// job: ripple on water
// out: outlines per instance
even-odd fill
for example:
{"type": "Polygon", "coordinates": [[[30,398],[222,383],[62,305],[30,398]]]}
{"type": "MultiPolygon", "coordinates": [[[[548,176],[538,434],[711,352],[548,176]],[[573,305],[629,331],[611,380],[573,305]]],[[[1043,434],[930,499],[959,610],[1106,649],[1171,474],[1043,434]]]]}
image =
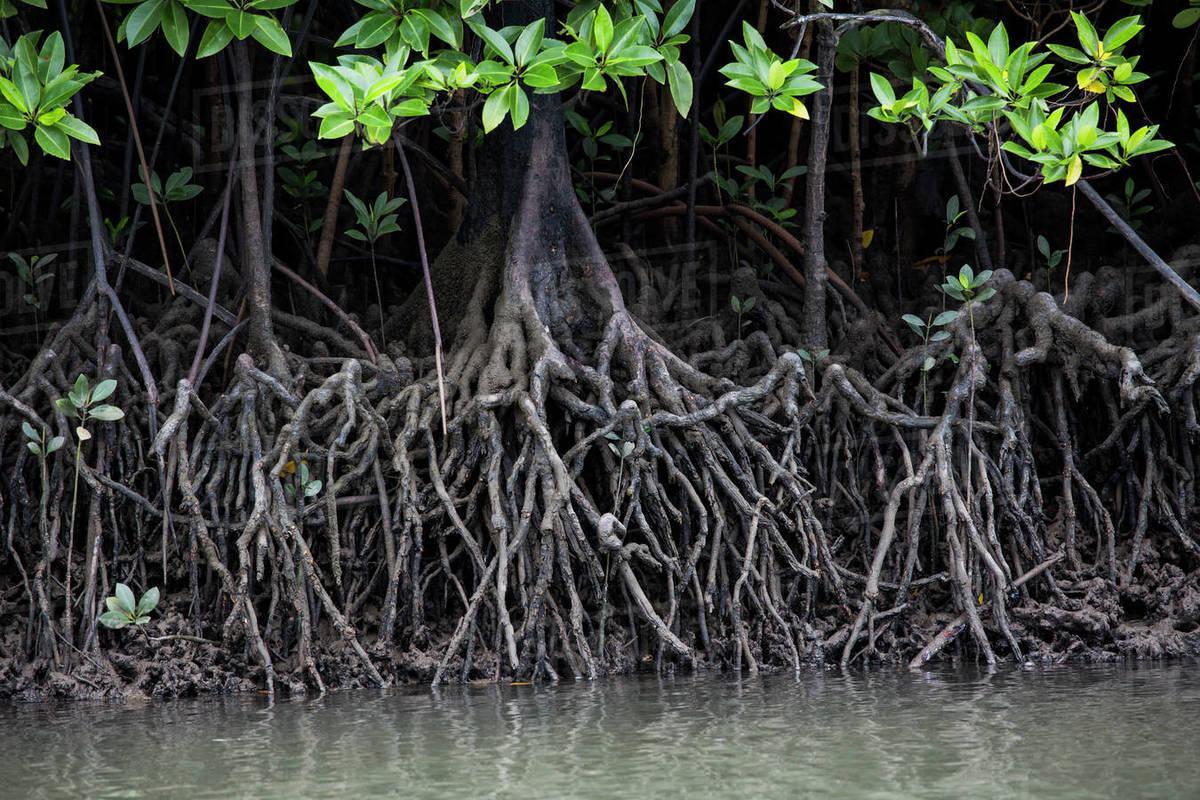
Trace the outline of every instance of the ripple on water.
{"type": "Polygon", "coordinates": [[[425,691],[357,691],[267,705],[260,695],[118,706],[84,704],[0,706],[5,757],[0,758],[0,797],[308,798],[337,797],[719,797],[988,798],[1200,797],[1200,760],[1195,756],[1200,724],[1200,663],[1143,667],[1006,668],[990,673],[971,671],[822,673],[749,679],[724,676],[629,679],[539,687],[475,687],[425,691]]]}

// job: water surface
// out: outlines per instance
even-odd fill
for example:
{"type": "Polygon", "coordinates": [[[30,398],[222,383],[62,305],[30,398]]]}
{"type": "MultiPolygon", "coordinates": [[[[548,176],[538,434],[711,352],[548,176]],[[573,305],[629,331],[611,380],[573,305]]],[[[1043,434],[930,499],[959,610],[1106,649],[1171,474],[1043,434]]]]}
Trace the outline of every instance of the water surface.
{"type": "Polygon", "coordinates": [[[359,797],[694,798],[812,797],[817,798],[1079,798],[1200,797],[1200,663],[1139,667],[1008,668],[998,671],[824,673],[740,679],[726,675],[643,678],[551,685],[345,692],[269,705],[262,695],[132,704],[0,705],[0,798],[355,798],[359,797]]]}

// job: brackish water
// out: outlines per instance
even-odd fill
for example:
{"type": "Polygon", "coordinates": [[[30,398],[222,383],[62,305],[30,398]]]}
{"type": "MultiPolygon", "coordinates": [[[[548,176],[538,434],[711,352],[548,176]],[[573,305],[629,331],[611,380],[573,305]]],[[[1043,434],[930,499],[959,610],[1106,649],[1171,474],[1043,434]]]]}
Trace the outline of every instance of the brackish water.
{"type": "Polygon", "coordinates": [[[978,671],[823,673],[755,678],[728,676],[645,678],[551,685],[345,692],[269,704],[264,696],[115,704],[0,705],[0,798],[299,798],[418,797],[613,798],[961,798],[1200,798],[1200,663],[1140,667],[1009,667],[990,674],[978,671]]]}

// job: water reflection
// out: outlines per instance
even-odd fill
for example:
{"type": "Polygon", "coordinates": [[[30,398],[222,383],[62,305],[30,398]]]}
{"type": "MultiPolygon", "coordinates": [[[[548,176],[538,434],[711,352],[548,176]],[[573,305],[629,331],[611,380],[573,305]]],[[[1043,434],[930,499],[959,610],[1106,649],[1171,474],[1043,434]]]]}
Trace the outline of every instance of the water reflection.
{"type": "Polygon", "coordinates": [[[4,753],[0,761],[0,797],[57,797],[644,797],[1127,797],[1200,796],[1200,762],[1194,749],[1200,729],[1200,664],[1143,668],[1049,668],[912,674],[898,671],[747,678],[716,676],[635,679],[538,687],[454,687],[437,691],[361,691],[267,705],[261,696],[120,705],[0,706],[4,753]]]}

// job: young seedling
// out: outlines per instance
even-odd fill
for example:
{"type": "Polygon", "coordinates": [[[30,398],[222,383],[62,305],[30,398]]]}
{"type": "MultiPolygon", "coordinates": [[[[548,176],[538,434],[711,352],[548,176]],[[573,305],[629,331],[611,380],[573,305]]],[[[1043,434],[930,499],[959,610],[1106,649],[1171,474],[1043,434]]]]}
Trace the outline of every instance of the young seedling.
{"type": "MultiPolygon", "coordinates": [[[[946,281],[939,287],[945,294],[966,303],[970,324],[971,347],[975,349],[976,339],[975,326],[973,310],[976,303],[985,301],[995,295],[995,289],[985,286],[992,274],[992,270],[984,270],[976,276],[969,265],[963,264],[957,276],[946,276],[946,281]]],[[[973,435],[973,425],[975,417],[974,406],[974,380],[969,385],[967,411],[968,441],[973,435]]],[[[967,459],[965,487],[969,496],[973,459],[967,459]]]]}
{"type": "Polygon", "coordinates": [[[73,545],[73,532],[75,526],[82,443],[93,438],[87,426],[91,421],[106,422],[116,421],[124,417],[124,412],[117,406],[104,403],[115,391],[117,384],[114,379],[105,379],[91,389],[86,375],[80,374],[68,396],[56,399],[56,407],[67,417],[78,421],[75,430],[77,441],[74,464],[74,478],[68,539],[68,550],[66,580],[67,614],[68,629],[70,629],[71,611],[71,565],[73,545]]]}
{"type": "MultiPolygon", "coordinates": [[[[1147,188],[1138,189],[1132,178],[1128,178],[1124,181],[1122,194],[1110,193],[1105,198],[1133,230],[1137,230],[1143,226],[1145,216],[1153,210],[1153,206],[1144,202],[1152,192],[1147,188]]],[[[1109,225],[1107,232],[1116,233],[1116,229],[1109,225]]]]}
{"type": "Polygon", "coordinates": [[[150,621],[149,614],[158,606],[161,591],[156,587],[150,587],[135,604],[133,591],[124,583],[116,583],[115,594],[106,598],[107,611],[98,619],[100,623],[109,629],[121,629],[131,625],[142,626],[150,621]]]}
{"type": "Polygon", "coordinates": [[[306,461],[288,461],[284,466],[280,477],[292,476],[294,480],[283,485],[285,492],[293,499],[299,498],[304,499],[315,497],[320,491],[324,484],[321,480],[312,478],[306,461]]]}
{"type": "MultiPolygon", "coordinates": [[[[807,173],[807,165],[792,166],[777,177],[767,164],[757,166],[737,165],[736,170],[747,178],[746,182],[736,191],[730,194],[742,194],[754,209],[771,218],[782,227],[795,227],[792,219],[798,213],[796,209],[788,206],[787,200],[781,193],[786,187],[788,182],[807,173]],[[763,184],[770,196],[765,202],[758,201],[756,189],[759,183],[763,184]]],[[[737,187],[731,180],[732,186],[727,188],[737,187]]]]}
{"type": "Polygon", "coordinates": [[[625,459],[632,453],[635,448],[635,443],[630,441],[623,441],[617,433],[610,431],[604,436],[608,440],[608,447],[618,459],[619,467],[617,486],[619,491],[623,481],[623,468],[625,459]]]}
{"type": "Polygon", "coordinates": [[[921,387],[923,402],[923,413],[929,415],[929,401],[927,387],[928,375],[936,365],[937,361],[929,352],[929,345],[947,339],[952,335],[945,327],[953,322],[959,316],[957,311],[949,310],[923,320],[912,314],[904,314],[901,319],[911,328],[916,335],[922,338],[923,350],[926,354],[921,364],[921,387]]]}
{"type": "Polygon", "coordinates": [[[276,168],[281,181],[282,190],[297,201],[303,217],[303,226],[307,237],[321,228],[321,218],[310,219],[309,201],[320,197],[327,196],[329,189],[318,177],[315,163],[325,158],[327,154],[314,140],[304,140],[302,147],[292,143],[302,136],[298,124],[291,120],[287,120],[288,126],[291,130],[283,133],[276,139],[280,154],[288,159],[294,164],[295,168],[281,165],[276,168]]]}
{"type": "MultiPolygon", "coordinates": [[[[127,216],[115,222],[111,218],[105,217],[103,221],[108,232],[111,246],[115,249],[120,248],[124,240],[131,232],[130,225],[131,219],[127,216]]],[[[137,227],[139,228],[145,223],[139,222],[137,227]]]]}
{"type": "Polygon", "coordinates": [[[713,112],[715,127],[715,131],[710,131],[707,126],[701,123],[699,132],[701,139],[711,148],[712,156],[712,173],[714,181],[719,188],[732,196],[737,194],[737,182],[729,181],[721,174],[718,162],[719,151],[727,146],[742,129],[744,124],[744,118],[741,114],[730,117],[726,117],[726,107],[723,100],[718,99],[714,105],[713,112]]]}
{"type": "MultiPolygon", "coordinates": [[[[397,222],[398,216],[397,211],[406,201],[405,197],[389,198],[386,192],[381,192],[369,207],[347,188],[345,194],[356,215],[358,227],[347,230],[346,236],[369,244],[371,263],[377,296],[380,321],[380,334],[384,337],[384,311],[381,291],[376,264],[376,242],[385,235],[401,230],[397,222]]],[[[386,347],[386,336],[384,342],[386,347]]]]}
{"type": "Polygon", "coordinates": [[[9,252],[8,257],[16,267],[18,279],[24,285],[25,291],[22,298],[25,303],[36,311],[41,310],[41,301],[38,296],[38,286],[46,281],[53,279],[54,272],[41,272],[44,268],[57,258],[57,253],[52,253],[44,256],[32,255],[27,262],[21,254],[14,252],[9,252]]]}
{"type": "Polygon", "coordinates": [[[47,441],[45,427],[39,433],[27,422],[22,422],[22,430],[28,440],[27,447],[38,459],[44,459],[61,448],[65,441],[63,436],[54,436],[47,441]]]}
{"type": "Polygon", "coordinates": [[[750,297],[743,300],[734,295],[730,297],[732,310],[737,314],[737,340],[741,341],[743,322],[742,317],[744,313],[748,313],[754,308],[756,301],[755,297],[750,297]]]}
{"type": "Polygon", "coordinates": [[[1047,238],[1042,235],[1038,235],[1036,242],[1036,247],[1046,267],[1047,281],[1049,283],[1051,273],[1059,266],[1066,251],[1062,249],[1052,250],[1047,238]]]}
{"type": "Polygon", "coordinates": [[[968,225],[959,225],[959,221],[966,213],[965,209],[960,210],[960,201],[958,195],[951,195],[946,205],[944,239],[940,254],[948,255],[956,245],[960,238],[975,239],[975,230],[968,225]]]}
{"type": "Polygon", "coordinates": [[[163,209],[184,260],[185,268],[191,273],[187,257],[187,250],[184,246],[178,229],[169,210],[169,203],[190,200],[203,191],[201,185],[190,183],[194,171],[189,167],[184,167],[169,175],[164,185],[157,173],[151,170],[149,190],[146,184],[141,182],[133,184],[131,188],[134,199],[142,205],[150,205],[150,192],[152,191],[157,205],[163,209]]]}

